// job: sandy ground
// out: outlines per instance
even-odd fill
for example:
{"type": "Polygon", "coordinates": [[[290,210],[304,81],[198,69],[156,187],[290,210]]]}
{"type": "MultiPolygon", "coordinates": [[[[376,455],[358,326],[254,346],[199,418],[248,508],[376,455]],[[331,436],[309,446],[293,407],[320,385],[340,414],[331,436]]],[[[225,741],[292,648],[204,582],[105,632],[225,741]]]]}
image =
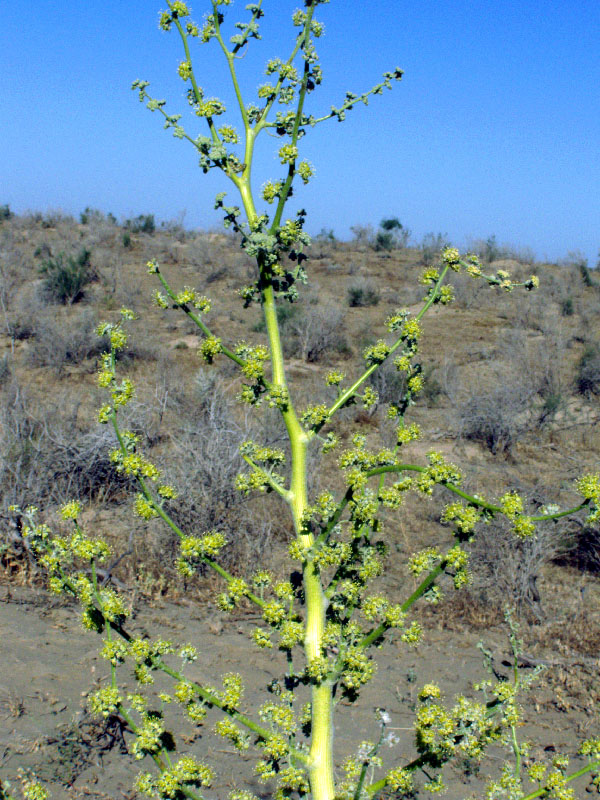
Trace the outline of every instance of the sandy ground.
{"type": "MultiPolygon", "coordinates": [[[[19,768],[35,771],[48,787],[54,800],[81,798],[137,798],[132,786],[136,773],[154,768],[151,762],[138,762],[127,752],[131,734],[104,725],[85,710],[85,696],[109,674],[108,663],[98,656],[99,637],[81,629],[78,608],[35,588],[0,586],[0,779],[14,781],[19,768]]],[[[354,707],[340,705],[335,737],[338,764],[363,740],[378,738],[374,707],[384,707],[392,717],[391,726],[400,739],[393,749],[381,750],[386,764],[397,765],[414,755],[411,733],[416,692],[425,682],[436,681],[451,697],[458,692],[469,692],[471,684],[486,676],[476,633],[459,634],[446,630],[430,630],[418,651],[394,642],[376,654],[379,670],[354,707]]],[[[200,649],[199,660],[189,668],[188,676],[218,686],[221,674],[239,670],[246,678],[246,706],[250,714],[268,696],[264,688],[285,665],[274,651],[258,651],[247,638],[257,618],[222,619],[190,605],[166,603],[159,607],[141,606],[127,625],[130,632],[159,634],[177,643],[191,642],[200,649]]],[[[543,684],[528,695],[523,733],[541,743],[535,752],[574,751],[582,737],[597,732],[597,720],[577,702],[556,701],[556,690],[543,684]]],[[[194,729],[189,723],[178,727],[177,750],[201,755],[218,775],[212,788],[204,792],[207,800],[225,799],[232,788],[249,788],[261,797],[271,797],[272,787],[259,784],[252,774],[254,760],[251,749],[241,762],[226,742],[212,734],[210,716],[203,727],[194,729]]],[[[451,800],[482,797],[483,780],[498,769],[503,751],[495,749],[490,760],[467,776],[447,775],[453,787],[443,796],[451,800]]],[[[500,671],[507,671],[501,660],[509,654],[505,633],[492,629],[485,637],[500,671]]],[[[170,678],[161,675],[154,688],[158,691],[168,691],[170,678]]],[[[583,666],[594,681],[598,665],[589,658],[583,666]]],[[[585,778],[576,784],[576,797],[586,797],[585,778]]]]}

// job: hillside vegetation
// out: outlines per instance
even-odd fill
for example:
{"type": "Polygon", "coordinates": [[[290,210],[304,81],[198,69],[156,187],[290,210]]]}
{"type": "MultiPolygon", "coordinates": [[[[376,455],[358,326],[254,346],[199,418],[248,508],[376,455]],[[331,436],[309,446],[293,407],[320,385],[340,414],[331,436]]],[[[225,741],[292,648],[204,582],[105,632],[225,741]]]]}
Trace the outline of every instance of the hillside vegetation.
{"type": "MultiPolygon", "coordinates": [[[[144,263],[155,257],[174,288],[193,287],[211,298],[210,328],[229,343],[266,341],[258,307],[244,308],[238,290],[248,282],[253,266],[231,235],[186,230],[175,223],[157,228],[151,214],[120,223],[110,216],[86,208],[79,222],[60,214],[4,215],[0,225],[0,475],[1,563],[4,580],[35,581],[39,575],[7,507],[34,505],[58,528],[57,507],[73,498],[85,503],[88,526],[112,542],[115,557],[105,576],[149,596],[207,591],[214,579],[204,574],[187,585],[173,567],[176,545],[156,521],[144,522],[130,513],[135,489],[111,464],[112,432],[96,422],[101,396],[94,371],[105,344],[95,333],[99,322],[114,319],[123,304],[139,314],[120,368],[138,386],[128,424],[144,437],[144,448],[181,492],[176,521],[187,531],[223,530],[229,540],[227,567],[243,576],[260,558],[276,571],[291,534],[270,495],[242,503],[234,484],[241,465],[237,446],[261,425],[260,440],[274,444],[282,437],[267,409],[251,418],[235,400],[239,380],[225,362],[211,368],[197,353],[199,340],[188,320],[151,302],[155,289],[144,263]]],[[[487,272],[504,270],[519,280],[537,273],[541,284],[538,292],[510,294],[483,286],[466,275],[454,276],[455,302],[429,315],[424,326],[423,358],[424,393],[409,414],[422,425],[423,438],[409,446],[417,459],[433,447],[465,468],[469,490],[494,498],[516,488],[536,506],[574,500],[571,478],[599,468],[600,448],[600,277],[576,259],[563,265],[531,263],[531,254],[506,252],[492,239],[477,244],[487,272]]],[[[324,379],[332,369],[358,375],[364,348],[385,334],[385,318],[397,308],[419,309],[424,293],[418,276],[435,258],[436,237],[432,235],[418,248],[407,247],[407,236],[388,223],[378,233],[357,225],[353,242],[339,242],[327,232],[315,238],[308,254],[308,282],[297,303],[279,306],[291,374],[307,404],[334,399],[324,379]]],[[[461,597],[464,618],[475,626],[499,619],[503,600],[515,602],[526,618],[552,633],[554,596],[567,593],[575,607],[583,591],[598,591],[600,532],[573,521],[542,527],[536,541],[517,541],[496,521],[473,546],[473,584],[461,597]]],[[[406,556],[441,539],[442,526],[428,501],[418,497],[383,534],[403,565],[406,556]]],[[[378,403],[372,408],[348,407],[337,422],[339,436],[350,439],[355,422],[367,422],[373,443],[389,444],[393,430],[385,412],[401,389],[399,373],[387,363],[377,376],[378,403]]],[[[600,640],[598,622],[587,618],[583,646],[592,649],[600,640]]],[[[311,470],[312,490],[318,490],[322,476],[311,470]]],[[[411,580],[397,569],[386,580],[411,580]]]]}

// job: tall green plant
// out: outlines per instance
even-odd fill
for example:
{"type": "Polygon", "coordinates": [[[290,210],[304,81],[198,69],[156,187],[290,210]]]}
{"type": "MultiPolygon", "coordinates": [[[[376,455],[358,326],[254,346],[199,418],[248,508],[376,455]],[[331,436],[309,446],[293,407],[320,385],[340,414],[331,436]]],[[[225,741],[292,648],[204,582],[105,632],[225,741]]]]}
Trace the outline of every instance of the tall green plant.
{"type": "Polygon", "coordinates": [[[85,289],[94,277],[94,272],[90,262],[91,252],[84,248],[75,256],[66,256],[62,251],[55,258],[50,257],[44,261],[40,269],[40,274],[44,275],[44,287],[49,296],[54,300],[66,305],[71,305],[83,297],[85,289]]]}
{"type": "MultiPolygon", "coordinates": [[[[467,543],[487,519],[505,514],[518,537],[535,536],[535,523],[586,510],[590,521],[600,518],[600,476],[584,475],[576,485],[581,498],[573,508],[528,514],[518,493],[510,492],[494,502],[464,491],[459,469],[432,450],[423,464],[409,463],[402,457],[403,446],[420,437],[419,427],[406,417],[424,383],[418,356],[423,318],[436,305],[452,302],[448,276],[462,270],[494,287],[535,289],[537,277],[518,284],[505,272],[485,276],[477,258],[448,247],[421,278],[426,295],[417,315],[400,308],[387,318],[388,335],[365,349],[363,369],[352,379],[331,371],[325,381],[338,395],[300,410],[287,378],[277,313],[278,304],[295,301],[298,283],[306,282],[304,210],[284,219],[294,180],[310,181],[314,168],[300,157],[302,138],[315,125],[344,118],[348,111],[403,77],[399,68],[385,74],[382,82],[363,94],[348,93],[340,106],[317,118],[307,112],[307,100],[322,78],[315,42],[324,30],[313,14],[324,0],[308,0],[292,16],[298,31],[288,59],[270,59],[256,102],[245,101],[237,72],[238,62],[259,31],[263,1],[246,6],[249,16],[227,42],[223,29],[225,0],[214,0],[202,26],[194,22],[184,2],[170,0],[159,25],[180,35],[185,57],[177,71],[188,87],[188,100],[194,114],[205,121],[206,135],[188,135],[179,114],[168,114],[164,102],[149,96],[147,81],[134,82],[141,101],[164,118],[166,127],[193,146],[204,172],[219,169],[237,190],[241,205],[225,205],[225,193],[217,195],[216,206],[239,236],[243,250],[256,261],[256,280],[240,292],[246,306],[258,302],[263,312],[269,345],[225,342],[226,332],[214,332],[206,322],[211,300],[191,288],[173,289],[155,259],[147,267],[162,285],[155,298],[160,307],[176,306],[196,324],[203,339],[198,353],[209,364],[227,357],[240,369],[239,402],[253,406],[265,404],[283,419],[289,443],[289,465],[284,451],[250,440],[240,448],[248,469],[236,479],[240,492],[272,492],[289,513],[296,533],[289,547],[291,579],[277,582],[261,568],[246,581],[222,568],[218,555],[227,542],[224,531],[191,532],[180,529],[171,513],[177,489],[162,482],[159,470],[140,449],[140,437],[121,426],[121,411],[135,393],[131,380],[118,374],[117,354],[126,344],[126,325],[134,313],[123,308],[122,320],[102,325],[99,332],[110,339],[110,350],[103,355],[98,379],[109,395],[99,420],[114,427],[117,445],[110,456],[120,472],[138,479],[135,513],[143,519],[161,518],[180,542],[179,569],[186,576],[207,565],[223,579],[224,590],[218,597],[219,608],[232,612],[241,602],[256,605],[263,619],[252,635],[259,649],[278,648],[287,655],[288,671],[256,714],[244,706],[242,675],[224,674],[219,688],[188,679],[184,665],[197,656],[194,647],[138,638],[127,631],[125,603],[116,591],[97,582],[97,566],[107,558],[107,544],[84,533],[77,502],[63,507],[63,518],[73,520],[72,536],[57,538],[35,520],[35,509],[24,510],[25,534],[50,573],[51,590],[76,595],[83,605],[83,625],[103,635],[102,655],[110,662],[111,682],[90,696],[91,710],[101,715],[120,714],[135,734],[131,749],[136,758],[151,757],[158,770],[138,776],[137,790],[156,798],[200,798],[213,779],[212,770],[193,754],[175,756],[175,738],[165,730],[163,713],[145,700],[144,689],[158,670],[173,678],[173,689],[162,701],[174,701],[199,725],[210,706],[222,712],[215,731],[242,752],[252,744],[260,751],[255,770],[261,780],[275,782],[274,798],[311,797],[315,800],[356,800],[380,796],[421,797],[443,789],[443,766],[481,757],[490,742],[505,741],[512,755],[488,793],[489,798],[571,797],[570,780],[600,768],[600,740],[589,740],[582,748],[590,763],[569,776],[563,759],[547,767],[525,761],[525,747],[518,741],[518,695],[524,684],[516,667],[512,679],[487,682],[480,702],[461,697],[449,707],[434,684],[421,687],[416,714],[414,754],[374,780],[381,744],[394,742],[386,710],[377,709],[378,739],[363,744],[335,773],[334,698],[354,702],[376,671],[372,650],[396,634],[407,646],[419,643],[423,632],[410,614],[421,597],[436,598],[445,583],[458,590],[469,581],[467,543]],[[414,592],[388,598],[371,587],[384,570],[386,548],[381,536],[381,510],[401,508],[412,491],[430,496],[435,486],[441,486],[451,500],[440,513],[450,532],[446,548],[428,548],[411,557],[408,568],[419,579],[414,592]],[[372,407],[378,396],[368,379],[390,358],[404,378],[405,389],[388,411],[396,426],[396,443],[392,449],[370,450],[366,435],[355,435],[344,449],[331,425],[339,411],[353,402],[372,407]],[[227,62],[241,120],[240,130],[220,120],[227,111],[222,101],[204,93],[197,81],[191,45],[216,44],[227,62]],[[274,211],[260,209],[251,176],[256,138],[266,132],[278,137],[282,177],[264,183],[259,197],[274,211]],[[312,498],[307,487],[308,448],[320,449],[329,468],[338,463],[346,488],[339,497],[332,489],[312,498]],[[123,663],[132,662],[140,690],[127,695],[120,684],[123,663]],[[308,703],[300,709],[296,697],[308,691],[308,703]]],[[[231,800],[248,800],[254,796],[246,790],[230,793],[231,800]]],[[[28,797],[43,797],[43,789],[32,783],[28,797]]]]}

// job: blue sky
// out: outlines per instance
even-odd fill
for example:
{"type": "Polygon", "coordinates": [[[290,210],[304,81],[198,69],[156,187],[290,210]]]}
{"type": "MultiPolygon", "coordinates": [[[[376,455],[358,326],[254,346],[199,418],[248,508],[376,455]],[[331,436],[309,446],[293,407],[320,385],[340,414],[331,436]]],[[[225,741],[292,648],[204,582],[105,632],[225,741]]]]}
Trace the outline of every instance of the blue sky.
{"type": "MultiPolygon", "coordinates": [[[[326,36],[317,44],[324,71],[323,87],[311,95],[308,111],[320,115],[342,100],[346,90],[361,92],[376,84],[384,71],[399,65],[406,75],[391,91],[348,114],[346,122],[327,121],[301,140],[301,155],[316,165],[316,179],[298,191],[290,209],[307,208],[309,232],[332,228],[343,239],[353,224],[377,224],[384,217],[397,216],[418,240],[429,231],[448,233],[455,243],[495,234],[500,242],[532,247],[539,258],[556,259],[580,249],[595,266],[600,246],[600,4],[595,0],[514,0],[510,3],[484,0],[334,0],[319,7],[317,17],[326,24],[326,36]]],[[[214,228],[220,220],[212,208],[215,193],[229,188],[220,172],[203,176],[192,147],[163,131],[159,116],[146,111],[128,87],[135,78],[149,79],[153,96],[167,99],[170,113],[183,112],[189,134],[204,132],[186,108],[184,84],[175,74],[183,55],[178,35],[157,30],[159,5],[150,0],[89,0],[72,3],[37,0],[5,4],[0,32],[0,201],[16,211],[58,209],[77,214],[88,204],[121,217],[153,211],[159,219],[174,219],[185,212],[185,225],[214,228]]],[[[289,19],[299,0],[264,0],[263,40],[254,43],[238,67],[248,103],[254,100],[268,58],[286,55],[295,32],[289,19]]],[[[206,93],[229,101],[225,68],[214,41],[193,51],[195,71],[206,93]]],[[[280,176],[276,140],[264,135],[254,174],[255,185],[280,176]]],[[[226,11],[230,24],[245,17],[245,2],[238,0],[226,11]]],[[[199,0],[191,3],[193,17],[200,20],[209,3],[199,0]]]]}

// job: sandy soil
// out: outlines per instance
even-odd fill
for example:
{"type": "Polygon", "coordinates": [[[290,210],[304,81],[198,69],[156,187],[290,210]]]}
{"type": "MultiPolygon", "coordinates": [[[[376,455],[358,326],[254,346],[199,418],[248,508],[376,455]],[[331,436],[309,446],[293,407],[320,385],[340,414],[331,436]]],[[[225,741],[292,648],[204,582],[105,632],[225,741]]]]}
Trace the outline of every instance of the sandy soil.
{"type": "MultiPolygon", "coordinates": [[[[137,798],[131,786],[140,769],[153,769],[151,762],[137,762],[127,752],[131,734],[92,718],[85,709],[85,696],[109,674],[108,664],[98,656],[98,638],[80,627],[77,607],[34,588],[1,586],[0,597],[0,778],[15,781],[18,768],[35,771],[50,789],[53,800],[96,797],[137,798]]],[[[450,697],[457,692],[469,692],[470,685],[485,675],[476,633],[459,634],[446,630],[429,630],[424,643],[415,652],[398,642],[377,653],[378,675],[365,689],[356,707],[341,707],[335,735],[338,760],[350,753],[364,739],[376,739],[375,706],[387,708],[400,741],[394,748],[381,751],[387,765],[398,764],[413,754],[411,735],[414,704],[418,688],[426,682],[437,681],[450,697]]],[[[249,644],[248,634],[257,621],[249,616],[231,620],[185,604],[165,603],[161,607],[141,606],[127,626],[133,632],[164,635],[176,643],[191,642],[199,646],[200,658],[189,670],[189,676],[217,686],[222,673],[239,670],[246,677],[246,707],[252,711],[266,697],[265,686],[279,674],[280,658],[270,650],[265,655],[249,644]]],[[[537,752],[574,751],[582,735],[593,733],[593,719],[578,703],[556,703],[556,691],[542,685],[528,696],[523,734],[541,742],[537,752]]],[[[177,750],[201,754],[219,775],[212,788],[204,793],[207,799],[225,798],[232,788],[248,787],[264,798],[271,795],[269,786],[260,785],[252,775],[252,749],[241,763],[226,742],[212,734],[210,716],[204,726],[196,729],[185,723],[177,725],[177,750]]],[[[455,786],[444,795],[450,800],[481,797],[482,781],[497,769],[503,752],[496,750],[492,759],[465,779],[457,774],[448,781],[455,786]]],[[[500,671],[507,672],[501,661],[509,654],[505,634],[493,629],[485,637],[500,671]]],[[[170,679],[161,675],[153,689],[167,691],[170,679]]],[[[585,778],[577,785],[576,797],[585,797],[585,778]]],[[[588,659],[588,671],[597,674],[597,664],[588,659]]]]}

